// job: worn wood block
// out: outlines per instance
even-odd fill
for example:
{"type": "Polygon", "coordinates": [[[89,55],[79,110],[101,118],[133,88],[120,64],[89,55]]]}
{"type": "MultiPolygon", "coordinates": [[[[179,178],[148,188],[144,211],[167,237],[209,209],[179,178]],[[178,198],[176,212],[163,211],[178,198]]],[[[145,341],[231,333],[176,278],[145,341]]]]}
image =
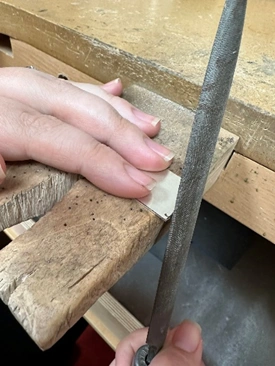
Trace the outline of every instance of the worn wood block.
{"type": "Polygon", "coordinates": [[[235,219],[275,244],[275,172],[272,171],[239,154],[234,153],[227,166],[220,176],[217,181],[205,195],[204,199],[235,219]]]}
{"type": "Polygon", "coordinates": [[[135,200],[120,199],[105,193],[97,189],[85,180],[80,180],[58,204],[29,230],[0,251],[0,297],[9,307],[13,314],[28,333],[42,349],[47,349],[57,341],[88,309],[91,305],[101,294],[107,290],[147,251],[154,241],[162,225],[161,220],[153,214],[145,209],[135,200]]]}

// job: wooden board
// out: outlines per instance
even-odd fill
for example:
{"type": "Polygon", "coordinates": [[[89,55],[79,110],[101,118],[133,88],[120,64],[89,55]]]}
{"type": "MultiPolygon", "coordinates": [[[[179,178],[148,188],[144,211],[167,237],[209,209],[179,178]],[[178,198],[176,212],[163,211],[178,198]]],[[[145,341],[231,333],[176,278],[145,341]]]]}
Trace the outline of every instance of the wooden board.
{"type": "MultiPolygon", "coordinates": [[[[114,351],[117,347],[121,340],[134,331],[144,326],[124,307],[108,292],[106,292],[90,307],[83,317],[114,351]]],[[[6,235],[12,240],[23,234],[27,230],[31,228],[36,222],[32,220],[28,220],[5,230],[6,235]]]]}
{"type": "Polygon", "coordinates": [[[132,332],[143,327],[143,325],[116,300],[113,296],[107,292],[102,295],[92,307],[85,313],[84,318],[98,333],[106,342],[114,351],[122,339],[123,339],[132,332]]]}
{"type": "MultiPolygon", "coordinates": [[[[142,0],[131,2],[125,0],[115,3],[109,0],[88,2],[73,3],[62,0],[55,2],[28,0],[0,0],[0,32],[4,33],[27,43],[103,82],[116,78],[121,77],[125,85],[138,84],[191,109],[195,109],[213,40],[224,1],[198,0],[194,6],[194,0],[183,1],[159,2],[148,8],[142,0]]],[[[249,1],[241,51],[232,89],[231,98],[228,104],[223,127],[239,136],[238,152],[275,171],[275,98],[274,94],[275,74],[274,32],[275,12],[275,1],[264,1],[264,7],[262,0],[249,1]]]]}
{"type": "Polygon", "coordinates": [[[227,166],[216,182],[209,191],[205,194],[204,199],[235,219],[275,244],[275,172],[272,171],[236,153],[234,153],[227,166]]]}
{"type": "Polygon", "coordinates": [[[13,314],[28,333],[42,349],[47,349],[52,345],[87,311],[89,307],[125,273],[149,248],[153,243],[161,227],[161,220],[149,211],[143,209],[137,201],[121,199],[108,195],[97,189],[84,180],[80,180],[58,204],[29,230],[0,251],[0,297],[9,307],[13,314]]]}

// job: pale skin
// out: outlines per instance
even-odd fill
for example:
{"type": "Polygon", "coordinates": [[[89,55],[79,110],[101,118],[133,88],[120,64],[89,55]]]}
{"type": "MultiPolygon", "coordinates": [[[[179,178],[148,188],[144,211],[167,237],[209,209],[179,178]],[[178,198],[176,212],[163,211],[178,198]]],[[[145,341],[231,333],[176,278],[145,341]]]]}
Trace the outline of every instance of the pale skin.
{"type": "MultiPolygon", "coordinates": [[[[160,122],[158,118],[140,111],[120,97],[123,87],[119,79],[100,86],[66,81],[32,69],[22,68],[0,68],[0,184],[5,180],[6,162],[15,161],[34,160],[68,172],[80,174],[102,190],[120,197],[135,198],[146,196],[153,188],[156,182],[145,172],[152,171],[161,171],[169,167],[174,155],[170,149],[157,143],[152,138],[160,131],[160,122]]],[[[164,348],[151,363],[152,366],[178,366],[202,366],[202,348],[201,331],[197,325],[188,321],[183,323],[169,333],[164,348]]],[[[136,331],[122,341],[117,350],[112,366],[130,366],[135,352],[145,342],[147,329],[136,331]]]]}

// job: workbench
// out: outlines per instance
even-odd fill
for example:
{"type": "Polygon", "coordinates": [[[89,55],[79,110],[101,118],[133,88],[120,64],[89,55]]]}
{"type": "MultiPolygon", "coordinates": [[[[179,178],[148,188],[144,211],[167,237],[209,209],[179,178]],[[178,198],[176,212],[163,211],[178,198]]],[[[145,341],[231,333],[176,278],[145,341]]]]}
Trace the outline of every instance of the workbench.
{"type": "MultiPolygon", "coordinates": [[[[162,131],[156,139],[171,148],[176,154],[171,171],[179,175],[206,67],[224,1],[173,1],[167,2],[119,1],[67,2],[63,0],[57,2],[26,0],[0,1],[0,66],[32,66],[55,75],[61,73],[73,80],[97,83],[102,83],[120,77],[125,87],[124,98],[144,110],[162,119],[162,131]]],[[[0,270],[1,276],[0,295],[14,315],[41,349],[46,349],[52,346],[127,270],[143,256],[167,227],[162,220],[135,200],[127,200],[107,195],[80,177],[55,170],[34,162],[8,165],[7,178],[0,192],[1,230],[8,230],[12,226],[41,215],[39,221],[0,252],[0,270]],[[112,238],[111,245],[106,238],[112,238]]],[[[204,199],[271,242],[275,244],[275,215],[274,208],[275,188],[275,41],[273,35],[275,20],[275,2],[255,0],[249,2],[241,50],[230,97],[205,191],[204,199]]]]}

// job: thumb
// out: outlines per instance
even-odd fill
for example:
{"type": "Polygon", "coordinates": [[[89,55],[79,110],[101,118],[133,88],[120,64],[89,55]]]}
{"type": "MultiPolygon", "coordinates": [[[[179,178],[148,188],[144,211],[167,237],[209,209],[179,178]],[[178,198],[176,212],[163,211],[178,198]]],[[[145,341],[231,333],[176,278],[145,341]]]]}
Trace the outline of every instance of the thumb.
{"type": "Polygon", "coordinates": [[[182,322],[179,326],[172,330],[171,335],[169,338],[169,342],[165,345],[163,349],[152,361],[150,365],[153,366],[203,366],[202,357],[203,344],[201,334],[201,329],[199,325],[188,320],[182,322]]]}
{"type": "Polygon", "coordinates": [[[5,171],[6,173],[6,167],[5,162],[2,156],[0,154],[0,185],[3,182],[6,176],[5,171]]]}

